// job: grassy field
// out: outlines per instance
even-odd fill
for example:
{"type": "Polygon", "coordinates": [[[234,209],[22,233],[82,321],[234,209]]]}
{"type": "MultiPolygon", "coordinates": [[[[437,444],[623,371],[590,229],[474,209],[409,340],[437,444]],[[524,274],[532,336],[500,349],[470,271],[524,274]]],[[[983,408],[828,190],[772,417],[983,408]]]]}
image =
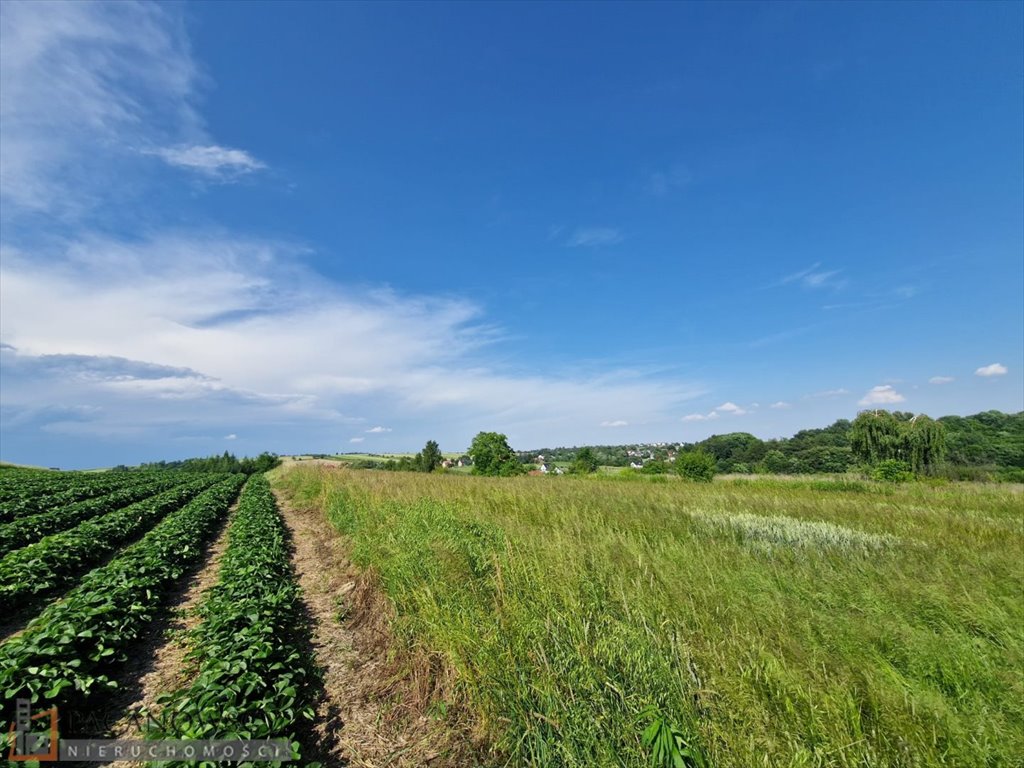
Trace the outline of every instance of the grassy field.
{"type": "Polygon", "coordinates": [[[846,481],[726,480],[703,486],[674,481],[550,478],[489,479],[292,466],[274,481],[298,502],[322,507],[331,523],[349,536],[355,561],[375,573],[396,611],[396,650],[429,655],[447,683],[437,690],[432,713],[468,713],[490,747],[484,762],[543,766],[651,765],[645,730],[718,766],[1020,766],[1024,749],[1024,513],[1019,487],[883,485],[846,481]]]}

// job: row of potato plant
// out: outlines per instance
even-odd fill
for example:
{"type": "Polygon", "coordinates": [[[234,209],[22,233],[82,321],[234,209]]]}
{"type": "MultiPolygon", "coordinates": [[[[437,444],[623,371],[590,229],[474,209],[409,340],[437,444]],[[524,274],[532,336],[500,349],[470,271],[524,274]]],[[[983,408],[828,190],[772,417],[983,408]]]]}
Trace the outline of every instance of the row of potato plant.
{"type": "MultiPolygon", "coordinates": [[[[86,474],[82,473],[36,472],[26,474],[16,471],[0,474],[1,485],[0,490],[0,522],[6,522],[24,516],[36,514],[63,505],[105,494],[129,482],[134,482],[136,477],[118,473],[86,474]]],[[[154,474],[146,472],[145,477],[152,478],[154,474]]]]}
{"type": "Polygon", "coordinates": [[[11,521],[0,525],[0,556],[38,541],[47,536],[67,530],[86,520],[92,519],[148,498],[168,489],[179,486],[197,478],[193,475],[177,475],[168,473],[159,477],[144,476],[137,482],[127,483],[111,492],[91,498],[79,501],[36,514],[18,517],[11,521]]]}
{"type": "Polygon", "coordinates": [[[48,536],[35,543],[6,555],[0,562],[0,611],[19,609],[20,605],[73,583],[81,575],[135,537],[150,529],[170,512],[180,508],[218,480],[218,475],[208,475],[123,508],[106,514],[95,520],[88,520],[66,531],[48,536]]]}
{"type": "Polygon", "coordinates": [[[203,546],[238,495],[244,478],[231,474],[170,515],[146,535],[107,564],[90,572],[63,600],[51,604],[21,633],[0,646],[0,689],[5,699],[26,698],[39,705],[67,707],[72,711],[90,702],[90,697],[117,687],[109,672],[126,659],[126,651],[154,619],[166,595],[186,570],[203,556],[203,546]]]}
{"type": "Polygon", "coordinates": [[[222,561],[219,579],[200,607],[201,623],[193,632],[190,658],[198,665],[198,674],[191,686],[163,696],[161,714],[148,735],[153,738],[205,739],[210,738],[288,738],[297,756],[299,747],[294,738],[302,720],[312,720],[311,687],[318,673],[306,648],[308,634],[303,615],[300,591],[292,568],[288,536],[265,476],[256,474],[244,488],[229,534],[229,543],[222,561]]]}

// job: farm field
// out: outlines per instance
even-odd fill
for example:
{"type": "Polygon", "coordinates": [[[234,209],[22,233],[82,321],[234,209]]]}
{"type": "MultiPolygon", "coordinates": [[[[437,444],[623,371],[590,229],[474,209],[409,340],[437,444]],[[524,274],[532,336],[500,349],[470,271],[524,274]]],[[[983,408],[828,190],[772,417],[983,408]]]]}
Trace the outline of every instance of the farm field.
{"type": "Polygon", "coordinates": [[[214,738],[239,735],[289,737],[309,710],[298,706],[314,670],[299,655],[298,587],[294,580],[283,524],[265,477],[257,475],[174,472],[109,474],[103,487],[77,473],[31,473],[7,469],[0,477],[0,510],[15,523],[36,519],[56,521],[59,511],[80,509],[81,499],[109,500],[106,507],[89,510],[84,523],[64,526],[26,546],[16,546],[0,561],[1,597],[9,610],[0,645],[0,686],[6,703],[28,698],[34,709],[58,707],[63,737],[110,737],[122,714],[140,720],[127,709],[131,692],[143,692],[141,677],[161,656],[177,663],[152,691],[167,695],[166,707],[176,713],[172,732],[165,721],[152,720],[143,730],[117,731],[121,736],[214,738]],[[194,607],[187,643],[165,635],[171,617],[189,601],[194,607]],[[47,510],[44,498],[72,504],[47,510]],[[210,720],[209,697],[216,697],[217,718],[210,720]],[[211,557],[214,541],[223,542],[221,558],[211,557]]]}
{"type": "MultiPolygon", "coordinates": [[[[1024,747],[1024,509],[1019,486],[884,484],[845,480],[721,480],[710,485],[668,481],[549,478],[494,479],[373,472],[295,465],[274,471],[273,480],[292,504],[317,511],[348,538],[352,558],[392,611],[393,676],[414,679],[420,708],[475,745],[482,764],[547,766],[652,765],[652,751],[662,746],[660,765],[765,766],[1019,766],[1024,747]]],[[[361,604],[352,600],[341,611],[360,622],[361,604]]]]}
{"type": "Polygon", "coordinates": [[[883,484],[848,478],[720,479],[710,485],[638,476],[481,478],[461,475],[351,470],[328,463],[287,462],[266,476],[168,471],[97,474],[0,472],[0,531],[36,518],[41,536],[0,558],[1,598],[12,612],[0,641],[0,685],[7,701],[28,697],[36,708],[59,706],[66,735],[133,738],[289,738],[302,764],[422,766],[1017,766],[1024,747],[1024,521],[1020,486],[883,484]]]}

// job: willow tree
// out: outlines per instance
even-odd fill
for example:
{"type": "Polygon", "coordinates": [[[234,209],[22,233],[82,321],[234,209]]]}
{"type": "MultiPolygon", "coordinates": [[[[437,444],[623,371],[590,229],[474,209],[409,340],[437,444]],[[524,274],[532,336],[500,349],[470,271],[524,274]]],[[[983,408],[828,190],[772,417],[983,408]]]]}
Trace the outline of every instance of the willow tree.
{"type": "Polygon", "coordinates": [[[944,430],[941,424],[922,414],[905,420],[885,410],[862,411],[853,422],[851,432],[851,448],[861,460],[873,465],[883,461],[894,460],[905,462],[914,472],[929,472],[944,458],[946,448],[944,430]]]}
{"type": "Polygon", "coordinates": [[[942,424],[923,414],[914,418],[909,425],[909,443],[910,463],[914,472],[928,472],[942,461],[946,453],[945,430],[942,424]]]}

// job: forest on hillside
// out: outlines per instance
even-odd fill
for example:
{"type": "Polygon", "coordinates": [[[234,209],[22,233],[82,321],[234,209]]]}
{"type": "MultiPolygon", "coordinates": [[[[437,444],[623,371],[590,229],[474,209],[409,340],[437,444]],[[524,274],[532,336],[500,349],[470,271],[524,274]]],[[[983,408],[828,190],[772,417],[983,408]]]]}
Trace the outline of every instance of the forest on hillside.
{"type": "MultiPolygon", "coordinates": [[[[679,452],[702,450],[714,456],[719,473],[743,473],[758,472],[780,474],[839,473],[856,469],[860,463],[851,445],[852,420],[841,419],[824,428],[802,430],[788,438],[764,440],[743,431],[711,436],[697,443],[671,443],[588,446],[601,465],[617,467],[643,466],[655,471],[663,464],[666,468],[679,452]]],[[[946,455],[940,474],[955,479],[990,479],[1024,481],[1024,410],[1014,415],[992,410],[968,416],[947,416],[937,419],[945,433],[946,455]]],[[[518,456],[523,463],[534,463],[539,456],[552,463],[572,462],[583,446],[519,451],[518,456]]],[[[901,420],[911,420],[915,414],[896,411],[893,416],[901,420]]]]}

